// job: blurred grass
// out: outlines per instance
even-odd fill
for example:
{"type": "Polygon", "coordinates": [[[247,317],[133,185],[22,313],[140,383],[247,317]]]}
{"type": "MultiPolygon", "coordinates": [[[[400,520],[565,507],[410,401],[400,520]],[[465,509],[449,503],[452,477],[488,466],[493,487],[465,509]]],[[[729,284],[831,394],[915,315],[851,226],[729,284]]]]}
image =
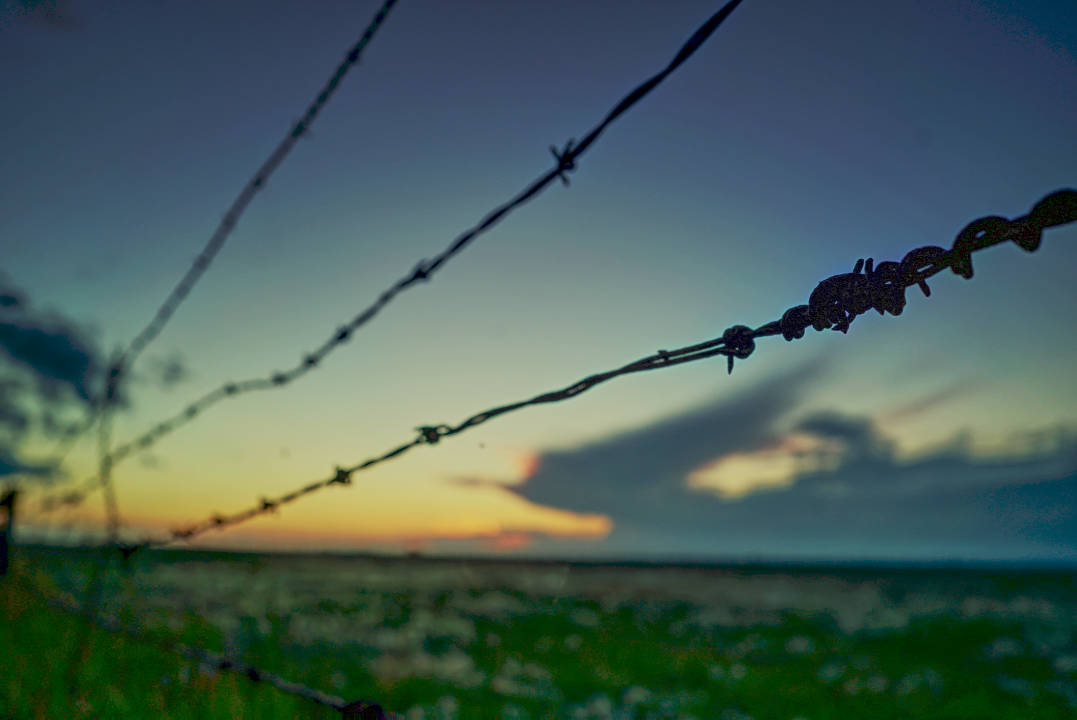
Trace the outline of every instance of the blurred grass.
{"type": "MultiPolygon", "coordinates": [[[[78,665],[76,647],[85,630],[85,621],[61,610],[47,607],[19,582],[48,587],[48,578],[38,573],[31,579],[25,569],[17,566],[10,577],[0,578],[0,609],[4,619],[0,626],[0,710],[5,718],[19,720],[160,718],[166,720],[253,718],[337,718],[341,715],[237,676],[200,670],[198,664],[154,646],[92,627],[86,636],[86,660],[78,665]]],[[[187,619],[180,633],[147,630],[147,636],[213,649],[221,647],[220,631],[192,617],[187,619]]]]}
{"type": "MultiPolygon", "coordinates": [[[[146,633],[219,652],[239,649],[241,659],[304,684],[349,698],[370,697],[413,718],[633,718],[687,718],[813,720],[936,718],[1065,719],[1076,717],[1077,668],[1058,670],[1029,636],[1047,631],[1016,620],[943,614],[913,618],[902,628],[842,632],[830,616],[786,612],[779,623],[707,628],[691,622],[693,606],[686,602],[640,602],[612,607],[592,599],[542,598],[515,590],[502,590],[529,608],[522,616],[471,616],[475,631],[467,642],[431,630],[421,638],[422,651],[435,658],[462,651],[481,679],[468,688],[420,673],[378,678],[371,672],[377,653],[362,643],[298,642],[292,623],[303,612],[346,617],[363,611],[376,601],[388,630],[407,633],[417,612],[449,613],[450,593],[434,593],[425,607],[411,593],[356,590],[350,603],[323,600],[292,615],[267,612],[262,618],[242,617],[234,637],[189,612],[166,630],[159,624],[144,628],[146,633]],[[1006,652],[990,652],[1002,642],[1006,652]]],[[[0,582],[0,708],[11,718],[339,718],[339,714],[233,675],[201,671],[196,663],[100,630],[90,632],[88,658],[69,687],[67,669],[82,620],[46,606],[6,578],[0,582]]],[[[16,566],[16,573],[39,584],[51,583],[50,575],[16,566]]],[[[1073,633],[1062,644],[1077,647],[1073,633]]],[[[131,615],[118,618],[128,624],[139,620],[131,615]]]]}

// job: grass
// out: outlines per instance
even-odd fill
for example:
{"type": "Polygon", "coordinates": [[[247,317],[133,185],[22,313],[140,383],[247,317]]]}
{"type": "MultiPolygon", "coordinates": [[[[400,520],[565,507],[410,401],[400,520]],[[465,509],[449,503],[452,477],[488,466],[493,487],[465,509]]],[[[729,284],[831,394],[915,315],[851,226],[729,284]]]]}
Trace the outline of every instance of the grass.
{"type": "MultiPolygon", "coordinates": [[[[284,612],[273,610],[243,617],[227,631],[193,612],[146,622],[145,632],[219,652],[226,649],[247,661],[296,681],[349,699],[367,697],[415,718],[633,718],[829,720],[930,718],[1065,719],[1077,714],[1077,662],[1059,663],[1058,656],[1077,656],[1077,634],[1041,622],[941,612],[912,617],[899,627],[843,631],[828,613],[784,612],[767,622],[725,626],[698,622],[698,604],[686,601],[612,603],[589,597],[552,597],[511,588],[496,591],[516,612],[461,610],[484,598],[484,590],[425,592],[366,588],[348,593],[348,600],[318,599],[284,612]],[[335,629],[373,613],[381,644],[367,638],[343,638],[334,630],[312,640],[310,618],[335,629]]],[[[0,582],[0,605],[7,621],[0,625],[0,705],[11,718],[339,718],[339,714],[238,676],[200,670],[196,663],[122,637],[91,630],[86,661],[68,671],[82,620],[43,605],[15,583],[0,582]]],[[[52,575],[37,574],[35,582],[51,582],[52,575]]]]}

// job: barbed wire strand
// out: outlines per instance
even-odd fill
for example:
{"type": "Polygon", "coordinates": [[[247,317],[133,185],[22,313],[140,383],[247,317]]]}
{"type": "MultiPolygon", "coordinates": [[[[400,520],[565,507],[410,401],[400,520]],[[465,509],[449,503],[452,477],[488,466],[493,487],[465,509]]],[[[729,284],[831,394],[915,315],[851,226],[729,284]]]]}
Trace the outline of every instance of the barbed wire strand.
{"type": "MultiPolygon", "coordinates": [[[[397,0],[385,0],[378,12],[300,120],[294,126],[235,199],[205,247],[157,311],[153,318],[109,366],[105,391],[85,426],[90,427],[95,416],[98,421],[98,485],[103,491],[107,522],[107,548],[115,548],[118,543],[120,524],[119,508],[112,476],[113,459],[111,453],[112,412],[124,372],[134,363],[138,356],[160,333],[165,325],[207,269],[226,241],[246,208],[302,136],[327,102],[350,67],[358,61],[359,56],[397,0]]],[[[91,623],[95,621],[104,590],[101,576],[106,572],[107,558],[104,552],[93,565],[87,589],[87,612],[91,623]]],[[[86,660],[89,650],[89,624],[77,636],[68,666],[68,687],[72,693],[77,692],[78,669],[86,660]]],[[[66,445],[65,454],[75,444],[73,439],[66,445]]],[[[124,565],[131,555],[123,553],[124,565]]]]}
{"type": "Polygon", "coordinates": [[[177,642],[171,642],[149,636],[117,621],[100,615],[94,610],[89,611],[71,599],[63,598],[37,587],[32,581],[20,577],[15,581],[29,593],[34,595],[50,607],[78,617],[86,621],[84,628],[94,627],[114,635],[122,635],[134,640],[203,664],[216,670],[236,674],[256,683],[265,683],[283,692],[344,713],[345,720],[352,718],[359,720],[404,720],[404,716],[385,711],[375,703],[364,701],[348,701],[344,699],[284,678],[276,674],[208,650],[177,642]]]}
{"type": "MultiPolygon", "coordinates": [[[[248,206],[293,149],[299,139],[305,135],[316,118],[335,92],[346,74],[358,61],[362,53],[384,21],[397,0],[384,0],[380,8],[300,118],[246,184],[230,206],[205,246],[158,309],[151,320],[137,335],[109,369],[107,393],[115,395],[122,377],[148,345],[157,337],[221,250],[248,206]]],[[[106,407],[103,398],[74,433],[63,438],[53,463],[63,461],[77,439],[91,428],[106,407]]]]}
{"type": "MultiPolygon", "coordinates": [[[[491,211],[476,225],[462,233],[444,250],[432,259],[420,261],[412,272],[404,276],[382,293],[375,302],[338,329],[318,348],[304,355],[297,365],[285,372],[277,372],[265,377],[225,383],[189,404],[184,409],[113,451],[113,462],[117,464],[134,453],[148,448],[161,438],[198,417],[208,408],[224,399],[249,392],[279,388],[314,369],[328,354],[351,338],[355,331],[374,318],[396,295],[421,281],[425,281],[476,238],[490,229],[516,208],[531,200],[556,179],[568,186],[566,173],[576,169],[576,160],[585,153],[610,124],[650,92],[697,50],[743,0],[732,0],[703,23],[683,45],[668,65],[623,97],[596,126],[592,128],[578,145],[570,139],[563,149],[550,148],[557,162],[556,166],[534,181],[512,199],[491,211]]],[[[52,506],[63,497],[54,494],[44,499],[43,507],[52,506]]],[[[98,481],[93,476],[85,481],[85,487],[92,488],[98,481]]]]}
{"type": "Polygon", "coordinates": [[[419,426],[417,438],[350,467],[337,467],[332,477],[317,480],[274,499],[262,498],[257,505],[232,515],[215,514],[186,528],[172,530],[167,537],[148,537],[133,543],[121,543],[118,550],[126,557],[142,549],[191,540],[211,530],[221,530],[271,512],[306,495],[334,485],[350,485],[351,475],[396,457],[421,444],[436,444],[442,438],[455,435],[507,413],[529,406],[558,402],[578,395],[597,385],[622,375],[665,368],[721,355],[727,357],[727,370],[731,374],[735,359],[746,359],[754,352],[756,338],[782,335],[787,341],[802,338],[808,326],[820,331],[829,329],[846,333],[855,318],[873,308],[880,314],[901,315],[906,303],[905,290],[917,285],[926,297],[931,295],[927,280],[947,268],[967,279],[973,276],[971,253],[1011,240],[1030,253],[1040,246],[1044,229],[1077,221],[1077,190],[1063,189],[1044,197],[1028,214],[1011,220],[998,216],[982,217],[968,224],[957,236],[951,250],[932,245],[910,250],[900,262],[881,262],[876,266],[871,258],[857,261],[852,272],[833,276],[820,282],[810,295],[808,304],[788,308],[781,318],[754,329],[742,324],[729,327],[717,338],[673,350],[663,350],[610,371],[593,374],[559,390],[544,393],[523,401],[497,406],[475,414],[456,425],[419,426]]]}

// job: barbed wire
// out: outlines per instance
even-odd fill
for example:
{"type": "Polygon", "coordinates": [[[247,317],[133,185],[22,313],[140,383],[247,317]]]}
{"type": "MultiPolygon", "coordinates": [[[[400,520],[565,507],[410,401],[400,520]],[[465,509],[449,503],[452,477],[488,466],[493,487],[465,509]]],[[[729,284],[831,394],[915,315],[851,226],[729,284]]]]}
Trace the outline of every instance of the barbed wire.
{"type": "MultiPolygon", "coordinates": [[[[358,61],[362,53],[384,21],[397,0],[384,0],[379,10],[303,114],[247,183],[232,203],[207,243],[148,323],[109,367],[105,395],[115,397],[123,374],[158,335],[216,257],[254,197],[264,186],[314,121],[336,90],[346,74],[358,61]]],[[[108,410],[107,401],[102,397],[85,421],[62,439],[53,462],[62,462],[76,440],[91,428],[102,413],[108,410]]]]}
{"type": "Polygon", "coordinates": [[[174,643],[150,636],[110,618],[102,617],[94,610],[89,612],[72,599],[63,598],[43,590],[27,579],[16,577],[18,584],[50,607],[70,614],[87,621],[87,627],[92,626],[114,635],[123,635],[141,643],[193,660],[218,671],[227,672],[242,676],[255,683],[265,683],[281,691],[341,712],[345,720],[404,720],[404,715],[384,711],[379,704],[367,701],[348,701],[340,697],[326,693],[215,652],[178,642],[174,643]]]}
{"type": "MultiPolygon", "coordinates": [[[[250,392],[280,388],[317,367],[328,354],[349,340],[357,330],[375,317],[397,294],[430,277],[477,237],[491,228],[516,208],[529,201],[556,179],[569,184],[566,173],[576,169],[576,160],[586,152],[610,124],[650,92],[697,50],[743,0],[731,0],[703,23],[683,45],[669,64],[626,95],[576,145],[574,139],[568,141],[562,150],[550,147],[557,164],[510,200],[491,211],[476,225],[462,233],[444,250],[433,258],[420,261],[410,273],[404,276],[382,293],[375,302],[339,328],[318,348],[304,355],[298,364],[289,370],[239,382],[227,382],[206,394],[136,438],[116,448],[112,453],[113,465],[117,464],[136,452],[147,449],[164,436],[199,417],[205,410],[226,398],[250,392]]],[[[48,512],[53,507],[87,490],[91,491],[98,482],[97,477],[89,477],[79,491],[52,494],[42,500],[42,510],[48,512]]]]}
{"type": "Polygon", "coordinates": [[[442,438],[455,435],[504,414],[529,406],[563,401],[620,375],[662,369],[721,355],[727,358],[727,372],[732,373],[735,359],[746,359],[755,351],[755,339],[779,335],[788,341],[802,338],[809,326],[820,332],[828,329],[847,333],[855,318],[874,308],[879,314],[901,315],[906,304],[905,290],[917,285],[926,297],[931,295],[926,280],[948,268],[965,279],[973,278],[972,253],[1011,240],[1028,253],[1039,248],[1044,229],[1077,221],[1077,190],[1062,189],[1045,196],[1028,214],[1011,220],[996,215],[973,220],[958,234],[950,251],[938,246],[924,246],[909,251],[900,262],[885,261],[875,265],[871,258],[856,261],[853,271],[822,280],[810,294],[808,303],[787,309],[780,318],[754,329],[744,325],[733,325],[716,338],[674,350],[662,350],[613,370],[590,375],[562,389],[537,395],[529,399],[494,407],[473,415],[456,425],[420,425],[417,437],[385,453],[349,467],[337,467],[331,477],[320,479],[273,499],[262,498],[255,506],[231,515],[216,514],[185,528],[172,530],[167,537],[147,537],[132,543],[121,543],[117,549],[126,558],[140,550],[190,540],[211,530],[222,530],[268,513],[309,494],[334,485],[349,486],[352,475],[398,456],[421,444],[437,444],[442,438]]]}
{"type": "MultiPolygon", "coordinates": [[[[140,353],[156,338],[215,258],[253,198],[308,129],[381,24],[397,0],[385,0],[380,9],[302,117],[248,182],[234,201],[206,245],[146,326],[109,365],[106,386],[93,411],[82,426],[84,431],[98,421],[98,467],[97,486],[103,490],[107,525],[107,546],[114,548],[118,545],[120,526],[119,507],[112,479],[113,458],[111,452],[112,413],[124,371],[134,363],[140,353]]],[[[86,612],[91,623],[96,622],[103,591],[101,580],[105,559],[102,555],[93,565],[87,595],[86,612]]],[[[73,693],[76,689],[75,678],[88,653],[88,625],[78,634],[68,665],[68,686],[73,693]]],[[[76,434],[61,447],[64,457],[78,438],[76,434]]],[[[130,555],[122,553],[125,564],[130,555]]]]}

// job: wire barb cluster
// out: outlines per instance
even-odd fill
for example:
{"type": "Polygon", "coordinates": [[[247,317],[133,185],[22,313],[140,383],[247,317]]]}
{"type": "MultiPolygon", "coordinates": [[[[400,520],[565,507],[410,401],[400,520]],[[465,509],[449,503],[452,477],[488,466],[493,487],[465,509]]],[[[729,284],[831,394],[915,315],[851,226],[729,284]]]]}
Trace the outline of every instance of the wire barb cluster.
{"type": "MultiPolygon", "coordinates": [[[[304,355],[298,364],[290,370],[240,382],[228,382],[198,399],[176,414],[160,423],[133,440],[116,448],[112,454],[114,464],[152,445],[161,438],[191,421],[206,409],[226,398],[246,393],[283,387],[318,366],[328,354],[351,338],[356,331],[371,320],[400,293],[419,282],[425,281],[476,238],[490,229],[518,207],[531,200],[556,179],[568,186],[567,173],[576,170],[578,160],[614,120],[626,112],[656,87],[699,48],[743,0],[731,0],[703,23],[685,43],[667,66],[625,95],[579,143],[569,140],[561,150],[550,146],[557,165],[542,175],[511,199],[488,213],[479,223],[456,237],[448,247],[433,258],[420,261],[409,274],[405,275],[381,294],[372,304],[334,332],[320,347],[304,355]]],[[[41,510],[48,511],[63,504],[55,495],[44,500],[41,510]]],[[[85,486],[92,491],[95,480],[90,478],[85,486]]]]}
{"type": "Polygon", "coordinates": [[[871,309],[898,316],[904,309],[906,288],[916,285],[928,296],[927,279],[949,267],[961,277],[972,277],[970,253],[1011,240],[1029,252],[1039,247],[1044,229],[1077,221],[1077,190],[1063,189],[1044,197],[1028,214],[1009,221],[993,216],[972,221],[958,235],[951,250],[931,245],[909,251],[901,262],[882,262],[875,268],[871,260],[857,262],[853,272],[832,276],[819,283],[810,295],[808,304],[789,308],[781,318],[753,329],[745,325],[732,325],[715,339],[673,350],[663,350],[610,371],[593,374],[563,388],[521,401],[491,408],[475,414],[456,425],[424,425],[416,428],[417,437],[383,454],[350,467],[337,467],[333,476],[309,484],[273,500],[262,498],[256,505],[233,515],[214,515],[199,523],[173,531],[166,537],[147,538],[127,546],[130,553],[142,548],[165,546],[177,541],[188,541],[210,530],[220,530],[276,510],[280,506],[332,485],[349,485],[353,474],[403,454],[419,444],[432,445],[506,413],[529,406],[557,402],[579,395],[592,387],[621,375],[659,369],[720,355],[727,357],[727,370],[732,373],[734,359],[746,359],[754,352],[758,338],[781,335],[787,340],[802,338],[808,326],[820,331],[828,329],[846,333],[855,317],[871,309]]]}

